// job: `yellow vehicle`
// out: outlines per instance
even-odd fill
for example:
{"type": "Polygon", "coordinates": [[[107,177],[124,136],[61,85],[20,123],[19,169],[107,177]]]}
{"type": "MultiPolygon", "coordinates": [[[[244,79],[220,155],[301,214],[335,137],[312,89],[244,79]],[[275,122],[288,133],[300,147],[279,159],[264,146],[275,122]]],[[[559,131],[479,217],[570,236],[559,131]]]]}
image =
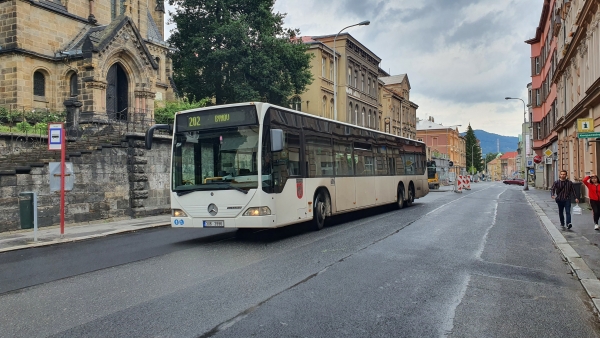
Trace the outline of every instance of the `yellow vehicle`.
{"type": "Polygon", "coordinates": [[[427,162],[428,183],[430,189],[439,189],[440,184],[439,179],[439,177],[437,171],[436,162],[433,160],[427,162]]]}

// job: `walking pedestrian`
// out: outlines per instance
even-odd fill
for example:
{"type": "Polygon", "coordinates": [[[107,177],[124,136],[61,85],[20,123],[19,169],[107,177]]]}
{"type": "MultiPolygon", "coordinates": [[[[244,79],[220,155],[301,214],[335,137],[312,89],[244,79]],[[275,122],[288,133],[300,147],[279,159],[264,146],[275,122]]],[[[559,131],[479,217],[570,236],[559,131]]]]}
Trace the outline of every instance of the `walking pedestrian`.
{"type": "Polygon", "coordinates": [[[562,212],[565,211],[566,215],[566,226],[569,230],[572,226],[571,219],[571,201],[570,197],[573,196],[577,204],[579,201],[576,195],[573,184],[570,180],[567,179],[567,173],[565,170],[561,170],[559,175],[559,179],[554,182],[551,188],[551,196],[556,202],[558,206],[560,222],[562,227],[565,227],[565,217],[562,212]]]}
{"type": "Polygon", "coordinates": [[[598,225],[598,221],[600,217],[600,182],[597,175],[593,174],[586,176],[583,180],[583,182],[588,189],[589,198],[593,213],[594,227],[595,230],[600,230],[598,225]]]}

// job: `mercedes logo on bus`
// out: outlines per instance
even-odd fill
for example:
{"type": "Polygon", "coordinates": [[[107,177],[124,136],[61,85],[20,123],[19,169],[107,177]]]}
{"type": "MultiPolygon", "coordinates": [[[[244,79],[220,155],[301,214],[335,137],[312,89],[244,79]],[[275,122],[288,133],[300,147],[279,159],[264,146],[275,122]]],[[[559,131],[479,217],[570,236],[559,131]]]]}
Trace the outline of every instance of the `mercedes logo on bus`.
{"type": "Polygon", "coordinates": [[[210,215],[213,216],[217,215],[218,211],[218,207],[214,204],[211,203],[208,207],[208,209],[207,209],[210,215]]]}

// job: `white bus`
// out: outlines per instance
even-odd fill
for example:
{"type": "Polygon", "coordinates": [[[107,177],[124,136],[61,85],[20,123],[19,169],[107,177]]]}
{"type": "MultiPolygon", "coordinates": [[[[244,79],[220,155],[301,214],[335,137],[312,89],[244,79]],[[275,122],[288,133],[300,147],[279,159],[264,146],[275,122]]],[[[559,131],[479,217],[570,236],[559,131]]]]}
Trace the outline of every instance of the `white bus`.
{"type": "Polygon", "coordinates": [[[260,229],[274,228],[311,220],[318,231],[324,226],[326,218],[338,214],[394,203],[400,208],[411,205],[415,199],[425,196],[429,191],[426,164],[426,148],[425,143],[264,103],[246,103],[219,106],[183,111],[176,114],[173,126],[155,125],[146,132],[146,148],[151,149],[154,129],[173,129],[171,184],[172,227],[260,229]]]}

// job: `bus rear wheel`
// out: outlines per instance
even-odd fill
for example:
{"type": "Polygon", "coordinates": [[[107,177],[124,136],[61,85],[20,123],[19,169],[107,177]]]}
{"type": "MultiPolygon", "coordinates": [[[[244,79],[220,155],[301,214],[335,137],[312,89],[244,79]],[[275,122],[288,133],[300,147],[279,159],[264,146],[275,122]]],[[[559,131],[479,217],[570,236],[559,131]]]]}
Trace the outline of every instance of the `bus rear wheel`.
{"type": "Polygon", "coordinates": [[[313,207],[314,205],[313,220],[313,225],[315,230],[318,231],[322,229],[325,225],[326,211],[326,199],[323,193],[321,192],[315,196],[313,207]]]}
{"type": "Polygon", "coordinates": [[[403,186],[401,186],[398,188],[397,197],[397,209],[402,209],[404,206],[404,190],[403,186]]]}
{"type": "Polygon", "coordinates": [[[407,206],[412,206],[413,202],[414,202],[415,196],[414,186],[412,184],[409,186],[408,193],[408,198],[406,202],[407,206]]]}

